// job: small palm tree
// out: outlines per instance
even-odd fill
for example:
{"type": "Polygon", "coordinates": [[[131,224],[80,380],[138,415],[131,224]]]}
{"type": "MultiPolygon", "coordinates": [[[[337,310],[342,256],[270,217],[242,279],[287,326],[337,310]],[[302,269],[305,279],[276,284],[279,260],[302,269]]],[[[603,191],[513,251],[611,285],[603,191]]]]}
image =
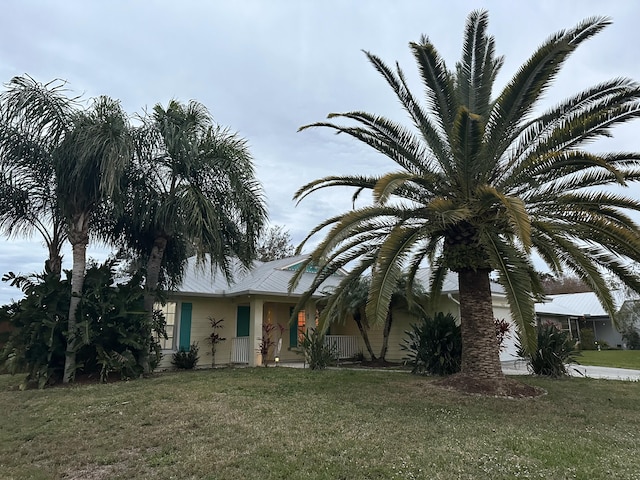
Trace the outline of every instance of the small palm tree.
{"type": "Polygon", "coordinates": [[[590,153],[584,147],[596,138],[610,135],[612,127],[640,116],[640,87],[636,82],[618,77],[576,94],[541,114],[534,109],[568,57],[583,43],[611,23],[605,18],[589,18],[573,28],[553,34],[539,47],[496,97],[492,87],[504,60],[495,56],[494,38],[487,34],[488,13],[474,10],[467,19],[461,60],[450,70],[427,37],[410,44],[424,87],[424,105],[411,93],[399,65],[394,70],[373,54],[365,55],[390,86],[408,114],[413,130],[385,118],[360,111],[329,115],[330,121],[311,124],[302,128],[325,127],[357,139],[391,159],[399,169],[385,175],[328,176],[305,185],[294,196],[298,201],[317,190],[338,185],[356,188],[355,198],[365,189],[373,193],[373,204],[332,217],[315,228],[309,236],[331,226],[324,240],[318,244],[308,261],[321,265],[316,278],[302,302],[332,273],[348,264],[355,265],[340,287],[344,288],[354,275],[373,270],[366,315],[372,320],[384,321],[400,273],[408,270],[408,285],[425,260],[432,269],[430,299],[438,299],[447,270],[458,274],[463,345],[462,372],[469,377],[503,379],[493,321],[490,276],[494,270],[505,292],[526,349],[535,350],[534,301],[542,289],[530,257],[534,252],[556,273],[568,269],[591,287],[611,316],[615,312],[605,272],[640,292],[640,283],[628,265],[640,259],[640,231],[627,212],[640,210],[639,201],[602,187],[625,185],[640,178],[640,153],[590,153]],[[340,125],[331,120],[351,120],[355,125],[340,125]]]}
{"type": "Polygon", "coordinates": [[[358,277],[353,280],[349,286],[341,289],[337,293],[330,292],[326,299],[328,309],[334,307],[333,318],[327,318],[327,315],[323,316],[329,323],[340,322],[344,322],[347,317],[352,317],[357,326],[370,357],[373,362],[377,359],[370,342],[368,334],[369,326],[364,310],[368,296],[370,282],[368,277],[358,277]]]}

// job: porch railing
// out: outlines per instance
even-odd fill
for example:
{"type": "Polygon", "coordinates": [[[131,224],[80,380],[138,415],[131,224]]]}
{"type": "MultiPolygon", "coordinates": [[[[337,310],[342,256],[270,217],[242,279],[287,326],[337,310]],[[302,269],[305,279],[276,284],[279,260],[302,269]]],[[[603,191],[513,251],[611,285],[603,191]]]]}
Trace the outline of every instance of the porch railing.
{"type": "Polygon", "coordinates": [[[342,359],[354,357],[358,352],[358,336],[338,335],[327,335],[325,338],[325,344],[334,346],[338,354],[338,358],[342,359]]]}
{"type": "Polygon", "coordinates": [[[249,337],[236,337],[232,339],[231,354],[231,363],[249,363],[249,337]]]}

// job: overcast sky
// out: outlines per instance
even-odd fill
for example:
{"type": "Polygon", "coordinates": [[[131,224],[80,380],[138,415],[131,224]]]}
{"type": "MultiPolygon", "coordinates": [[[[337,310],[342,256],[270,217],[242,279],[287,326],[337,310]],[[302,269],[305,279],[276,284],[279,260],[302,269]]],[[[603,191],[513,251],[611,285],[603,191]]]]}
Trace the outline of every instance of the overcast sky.
{"type": "MultiPolygon", "coordinates": [[[[315,194],[296,206],[292,201],[293,192],[310,180],[334,174],[386,172],[395,169],[394,164],[345,137],[333,135],[329,130],[296,131],[302,125],[324,119],[329,112],[364,110],[400,120],[405,119],[390,89],[365,59],[362,49],[376,54],[392,65],[397,59],[417,91],[416,70],[407,45],[427,34],[451,68],[460,56],[464,22],[471,8],[486,8],[490,14],[489,32],[496,37],[497,53],[507,57],[496,87],[501,87],[551,33],[573,26],[586,17],[601,15],[612,17],[614,24],[582,46],[570,60],[545,99],[552,104],[579,90],[612,77],[624,76],[640,80],[640,3],[633,0],[472,1],[468,0],[373,1],[290,0],[236,1],[170,1],[4,0],[0,20],[0,80],[3,84],[15,76],[27,73],[42,83],[57,78],[66,80],[70,89],[88,98],[104,94],[120,100],[130,114],[172,99],[183,101],[194,99],[206,105],[217,123],[230,127],[248,140],[268,204],[271,223],[285,226],[298,243],[315,224],[350,207],[350,192],[337,190],[315,194]]],[[[39,238],[29,240],[0,238],[0,273],[41,271],[47,254],[39,238]]],[[[639,150],[638,123],[615,130],[615,138],[593,145],[595,150],[639,150]]],[[[20,296],[19,291],[1,283],[0,305],[20,296]]],[[[106,249],[91,246],[88,255],[103,260],[106,249]]],[[[71,254],[67,248],[64,268],[70,268],[71,254]]]]}

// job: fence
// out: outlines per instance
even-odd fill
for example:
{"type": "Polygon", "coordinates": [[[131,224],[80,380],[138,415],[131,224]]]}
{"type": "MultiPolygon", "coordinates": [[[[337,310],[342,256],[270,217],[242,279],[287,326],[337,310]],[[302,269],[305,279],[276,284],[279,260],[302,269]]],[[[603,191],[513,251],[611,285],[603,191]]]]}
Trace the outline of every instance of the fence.
{"type": "Polygon", "coordinates": [[[231,359],[231,363],[249,363],[249,337],[236,337],[232,338],[231,359]]]}
{"type": "Polygon", "coordinates": [[[336,335],[327,335],[325,338],[325,343],[329,345],[333,345],[338,353],[338,358],[342,359],[354,357],[358,352],[358,336],[336,335]]]}

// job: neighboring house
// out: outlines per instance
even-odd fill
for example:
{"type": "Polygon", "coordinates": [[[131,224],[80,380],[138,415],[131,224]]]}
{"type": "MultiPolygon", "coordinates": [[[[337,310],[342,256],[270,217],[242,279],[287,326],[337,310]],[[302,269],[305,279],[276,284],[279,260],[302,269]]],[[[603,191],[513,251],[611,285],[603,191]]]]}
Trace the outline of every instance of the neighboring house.
{"type": "MultiPolygon", "coordinates": [[[[604,341],[611,347],[623,348],[624,344],[621,334],[615,328],[608,314],[603,308],[594,292],[577,293],[550,295],[545,302],[535,304],[536,315],[539,322],[551,321],[555,323],[563,330],[568,331],[572,338],[581,340],[581,329],[587,328],[593,331],[595,341],[600,342],[604,341]]],[[[615,291],[614,296],[616,307],[619,308],[623,302],[619,300],[620,295],[615,291]]]]}
{"type": "MultiPolygon", "coordinates": [[[[162,341],[164,357],[160,367],[169,367],[173,353],[180,348],[188,349],[192,342],[197,342],[200,348],[200,366],[210,366],[212,361],[207,339],[211,333],[210,318],[224,319],[223,326],[215,332],[227,340],[217,345],[215,364],[246,364],[253,366],[263,364],[259,352],[263,324],[275,325],[270,337],[277,344],[281,340],[279,358],[281,362],[302,361],[302,356],[297,353],[301,332],[316,325],[316,301],[323,296],[318,292],[297,316],[297,324],[290,328],[289,321],[293,309],[302,293],[310,286],[315,274],[314,268],[307,268],[294,292],[288,293],[289,281],[308,256],[302,255],[269,262],[256,262],[249,272],[235,267],[234,283],[228,283],[220,271],[212,272],[208,266],[197,268],[194,259],[190,259],[182,282],[169,297],[169,301],[164,308],[169,339],[162,341]]],[[[348,357],[366,351],[355,322],[349,318],[342,324],[331,325],[327,339],[336,344],[342,357],[348,357]]],[[[417,319],[410,314],[399,309],[394,309],[387,356],[388,361],[402,361],[406,353],[400,347],[406,332],[417,319]]],[[[445,278],[439,310],[459,316],[458,292],[456,275],[451,273],[445,278]]],[[[510,312],[502,286],[492,283],[495,317],[510,320],[510,312]]],[[[382,324],[370,328],[369,336],[375,354],[380,351],[382,340],[382,324]]],[[[509,335],[500,358],[507,361],[515,356],[515,335],[509,335]]],[[[323,283],[322,288],[337,286],[345,272],[340,272],[323,283]]],[[[417,278],[424,286],[428,285],[429,271],[423,268],[417,278]]],[[[268,359],[275,357],[273,347],[268,359]]]]}

